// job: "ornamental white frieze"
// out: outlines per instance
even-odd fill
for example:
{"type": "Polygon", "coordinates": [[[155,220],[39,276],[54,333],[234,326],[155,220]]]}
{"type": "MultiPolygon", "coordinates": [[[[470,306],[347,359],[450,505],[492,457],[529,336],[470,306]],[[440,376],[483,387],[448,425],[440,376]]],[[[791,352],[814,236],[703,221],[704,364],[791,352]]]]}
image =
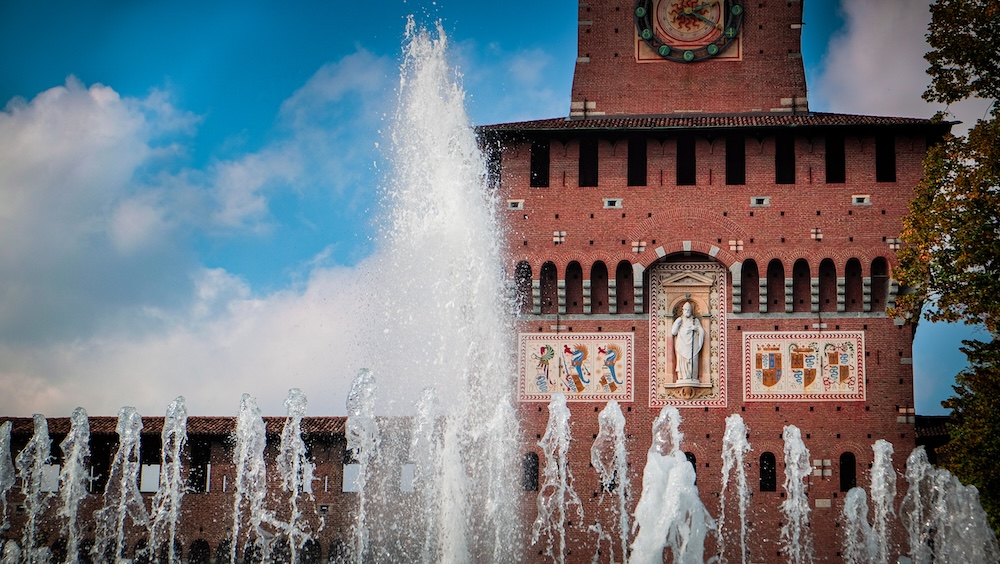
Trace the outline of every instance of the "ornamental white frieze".
{"type": "Polygon", "coordinates": [[[746,401],[862,401],[866,400],[864,353],[864,332],[744,332],[744,395],[746,401]]]}
{"type": "Polygon", "coordinates": [[[519,367],[518,390],[519,401],[526,402],[540,401],[548,402],[553,393],[563,393],[568,401],[607,401],[613,399],[622,402],[633,402],[633,381],[634,333],[609,333],[599,332],[595,333],[519,333],[518,359],[519,367]]]}

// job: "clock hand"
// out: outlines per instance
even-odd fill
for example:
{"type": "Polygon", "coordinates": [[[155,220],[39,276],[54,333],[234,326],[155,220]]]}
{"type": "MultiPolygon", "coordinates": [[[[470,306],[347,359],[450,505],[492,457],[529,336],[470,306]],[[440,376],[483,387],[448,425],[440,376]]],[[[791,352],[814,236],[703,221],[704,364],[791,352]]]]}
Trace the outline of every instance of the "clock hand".
{"type": "Polygon", "coordinates": [[[712,27],[716,27],[718,25],[717,22],[713,21],[710,19],[696,12],[692,12],[691,15],[692,15],[698,19],[699,19],[706,22],[712,26],[712,27]]]}

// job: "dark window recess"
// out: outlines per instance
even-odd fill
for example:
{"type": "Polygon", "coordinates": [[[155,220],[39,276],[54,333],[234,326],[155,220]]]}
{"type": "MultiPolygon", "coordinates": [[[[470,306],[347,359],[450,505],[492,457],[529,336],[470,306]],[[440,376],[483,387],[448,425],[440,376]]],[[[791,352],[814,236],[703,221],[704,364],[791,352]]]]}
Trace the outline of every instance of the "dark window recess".
{"type": "Polygon", "coordinates": [[[845,144],[843,136],[838,134],[829,134],[826,138],[826,151],[825,155],[826,173],[826,183],[830,184],[835,183],[846,183],[846,169],[845,144]]]}
{"type": "Polygon", "coordinates": [[[853,488],[857,485],[856,474],[856,459],[852,452],[845,452],[840,457],[840,466],[839,470],[840,478],[840,492],[846,492],[853,488]]]}
{"type": "Polygon", "coordinates": [[[892,135],[886,134],[881,134],[876,137],[875,148],[876,182],[896,182],[896,166],[895,139],[892,135]]]}
{"type": "Polygon", "coordinates": [[[529,452],[524,455],[522,473],[522,489],[525,491],[538,491],[539,483],[539,458],[537,454],[533,452],[529,452]]]}
{"type": "Polygon", "coordinates": [[[205,493],[207,490],[207,470],[211,455],[211,440],[203,437],[192,438],[188,444],[190,455],[190,470],[187,483],[189,490],[193,493],[205,493]]]}
{"type": "Polygon", "coordinates": [[[696,455],[692,452],[685,452],[685,457],[690,464],[691,464],[694,471],[696,475],[695,480],[695,485],[697,485],[697,462],[696,455]]]}
{"type": "Polygon", "coordinates": [[[677,139],[676,183],[680,186],[696,184],[696,165],[695,138],[688,136],[684,136],[677,139]]]}
{"type": "Polygon", "coordinates": [[[550,158],[550,147],[548,141],[534,141],[531,143],[530,156],[530,186],[535,187],[549,187],[550,158]]]}
{"type": "Polygon", "coordinates": [[[628,186],[647,186],[647,139],[636,137],[628,140],[628,161],[627,180],[628,186]]]}
{"type": "Polygon", "coordinates": [[[741,135],[733,135],[726,136],[726,185],[744,185],[746,180],[745,138],[741,135]]]}
{"type": "Polygon", "coordinates": [[[598,186],[598,143],[596,139],[589,139],[585,138],[580,140],[579,163],[579,186],[584,187],[598,186]]]}
{"type": "Polygon", "coordinates": [[[775,182],[778,184],[795,184],[795,156],[794,137],[787,134],[781,134],[776,137],[775,144],[775,182]]]}
{"type": "Polygon", "coordinates": [[[162,452],[162,436],[154,434],[140,434],[140,464],[145,465],[160,465],[162,452]]]}
{"type": "Polygon", "coordinates": [[[759,461],[760,471],[759,490],[763,492],[772,492],[776,491],[777,482],[776,473],[776,459],[774,454],[770,452],[765,452],[760,455],[759,461]]]}

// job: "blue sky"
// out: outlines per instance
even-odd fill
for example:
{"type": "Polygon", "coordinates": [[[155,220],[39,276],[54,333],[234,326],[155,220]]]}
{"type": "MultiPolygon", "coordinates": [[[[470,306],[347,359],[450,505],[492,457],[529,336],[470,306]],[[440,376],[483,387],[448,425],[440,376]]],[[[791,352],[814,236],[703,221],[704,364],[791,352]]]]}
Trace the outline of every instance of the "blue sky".
{"type": "MultiPolygon", "coordinates": [[[[420,26],[442,20],[473,124],[482,124],[566,115],[576,49],[576,1],[486,3],[440,0],[433,2],[135,2],[117,1],[37,3],[18,0],[0,4],[0,224],[0,414],[65,416],[78,404],[95,414],[114,414],[122,404],[136,405],[142,413],[159,414],[176,395],[187,395],[193,414],[232,414],[243,391],[259,396],[264,411],[277,414],[288,386],[301,386],[311,398],[314,413],[343,414],[343,398],[356,365],[337,347],[359,322],[348,319],[352,301],[367,290],[357,287],[357,271],[376,254],[382,178],[392,169],[383,154],[385,132],[394,107],[406,15],[413,14],[420,26]]],[[[807,0],[803,42],[812,110],[927,117],[936,109],[919,100],[926,81],[922,59],[927,13],[908,0],[807,0]]],[[[922,325],[916,346],[917,412],[944,413],[938,405],[964,360],[956,347],[968,328],[922,325]]],[[[969,122],[981,109],[973,108],[958,118],[969,122]]]]}

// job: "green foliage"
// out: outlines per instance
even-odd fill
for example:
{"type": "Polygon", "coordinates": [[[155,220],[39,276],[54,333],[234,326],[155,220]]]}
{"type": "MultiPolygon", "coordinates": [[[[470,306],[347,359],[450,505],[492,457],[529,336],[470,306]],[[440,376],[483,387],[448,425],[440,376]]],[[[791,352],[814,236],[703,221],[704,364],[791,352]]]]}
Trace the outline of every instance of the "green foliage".
{"type": "Polygon", "coordinates": [[[1000,343],[995,340],[989,343],[962,341],[966,345],[961,349],[967,356],[971,365],[956,376],[955,396],[944,402],[944,406],[953,409],[949,426],[950,441],[941,451],[945,461],[945,467],[967,484],[975,485],[979,489],[981,503],[995,532],[1000,536],[1000,474],[997,470],[1000,457],[1000,420],[997,416],[1000,411],[1000,343]]]}
{"type": "Polygon", "coordinates": [[[1000,4],[995,0],[938,0],[931,5],[932,18],[927,36],[928,42],[933,50],[924,56],[930,64],[928,71],[932,78],[931,86],[924,95],[926,100],[950,103],[973,97],[995,100],[1000,97],[1000,58],[997,54],[997,47],[1000,43],[1000,4]]]}

